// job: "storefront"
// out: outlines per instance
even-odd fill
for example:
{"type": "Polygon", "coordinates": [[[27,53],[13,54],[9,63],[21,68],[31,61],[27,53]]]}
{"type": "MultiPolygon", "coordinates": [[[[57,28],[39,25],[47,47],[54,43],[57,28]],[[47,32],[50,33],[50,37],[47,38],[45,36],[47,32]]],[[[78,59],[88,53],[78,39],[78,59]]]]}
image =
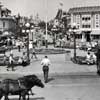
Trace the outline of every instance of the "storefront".
{"type": "Polygon", "coordinates": [[[94,40],[99,40],[100,38],[100,30],[93,30],[91,33],[91,38],[94,40]]]}

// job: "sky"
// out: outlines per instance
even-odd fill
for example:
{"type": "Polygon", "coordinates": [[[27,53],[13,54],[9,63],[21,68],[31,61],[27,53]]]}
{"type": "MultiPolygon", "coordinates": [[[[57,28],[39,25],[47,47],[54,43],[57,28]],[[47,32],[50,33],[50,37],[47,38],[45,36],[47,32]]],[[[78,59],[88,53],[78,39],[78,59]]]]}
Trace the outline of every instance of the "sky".
{"type": "Polygon", "coordinates": [[[58,8],[60,7],[59,4],[62,3],[63,3],[63,5],[62,9],[66,11],[70,10],[68,9],[74,7],[89,6],[100,6],[100,0],[0,0],[0,1],[4,6],[5,7],[6,7],[12,11],[12,15],[16,15],[16,14],[20,13],[20,15],[24,16],[28,16],[33,15],[33,18],[38,12],[40,19],[45,20],[46,18],[47,15],[48,20],[52,19],[56,16],[58,8]]]}

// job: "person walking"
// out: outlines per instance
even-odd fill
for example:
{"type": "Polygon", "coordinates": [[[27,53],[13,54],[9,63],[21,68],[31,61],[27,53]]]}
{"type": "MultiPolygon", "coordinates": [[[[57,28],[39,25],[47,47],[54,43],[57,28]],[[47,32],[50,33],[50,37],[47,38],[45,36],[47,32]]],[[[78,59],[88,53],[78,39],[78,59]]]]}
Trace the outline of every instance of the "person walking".
{"type": "MultiPolygon", "coordinates": [[[[33,49],[33,44],[31,40],[29,43],[29,51],[32,55],[33,49]]],[[[32,58],[32,57],[31,56],[31,58],[32,58]]]]}
{"type": "Polygon", "coordinates": [[[18,40],[16,44],[18,49],[18,52],[22,51],[21,50],[20,41],[18,40]]]}
{"type": "Polygon", "coordinates": [[[9,68],[12,68],[12,71],[14,71],[14,63],[13,54],[10,54],[9,59],[9,63],[7,67],[7,71],[9,71],[9,68]]]}
{"type": "Polygon", "coordinates": [[[23,51],[22,60],[22,66],[26,66],[29,62],[28,62],[26,53],[24,52],[23,51]]]}
{"type": "Polygon", "coordinates": [[[35,51],[35,47],[33,46],[32,50],[32,54],[31,58],[32,60],[34,55],[35,59],[39,59],[38,58],[35,51]]]}
{"type": "Polygon", "coordinates": [[[41,65],[44,67],[42,67],[44,78],[44,82],[47,83],[48,81],[49,68],[50,63],[51,65],[50,61],[46,55],[41,62],[41,65]]]}
{"type": "Polygon", "coordinates": [[[35,59],[38,59],[36,55],[35,49],[35,45],[34,47],[33,42],[30,42],[29,45],[29,50],[31,53],[31,58],[32,60],[34,55],[35,59]]]}

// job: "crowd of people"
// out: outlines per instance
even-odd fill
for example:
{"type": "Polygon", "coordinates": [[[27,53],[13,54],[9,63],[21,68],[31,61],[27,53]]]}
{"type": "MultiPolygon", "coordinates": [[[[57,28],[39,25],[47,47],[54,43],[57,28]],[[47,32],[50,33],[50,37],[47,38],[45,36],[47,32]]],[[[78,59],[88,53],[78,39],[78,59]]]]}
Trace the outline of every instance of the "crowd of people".
{"type": "Polygon", "coordinates": [[[96,64],[96,59],[97,59],[95,54],[93,53],[92,55],[90,51],[88,51],[86,57],[86,61],[88,65],[92,64],[96,64]]]}
{"type": "MultiPolygon", "coordinates": [[[[48,57],[49,56],[44,56],[44,57],[41,62],[41,65],[44,67],[42,67],[44,79],[44,82],[47,83],[48,81],[49,67],[51,63],[48,57]]],[[[13,71],[15,71],[14,66],[14,61],[15,63],[14,58],[13,50],[11,49],[10,48],[9,61],[7,68],[7,72],[8,71],[11,69],[13,71]]],[[[27,53],[26,52],[22,52],[23,53],[21,58],[20,56],[18,59],[18,64],[23,65],[21,66],[26,66],[27,64],[27,59],[28,61],[27,57],[27,53]]],[[[35,51],[35,46],[34,46],[32,41],[30,41],[29,44],[29,49],[31,56],[30,58],[33,59],[33,55],[35,59],[39,59],[38,58],[35,51]]],[[[18,39],[17,44],[18,52],[21,52],[21,50],[22,45],[20,41],[18,39]]],[[[4,56],[6,57],[6,55],[4,56]]],[[[4,59],[6,60],[6,58],[4,59]]]]}

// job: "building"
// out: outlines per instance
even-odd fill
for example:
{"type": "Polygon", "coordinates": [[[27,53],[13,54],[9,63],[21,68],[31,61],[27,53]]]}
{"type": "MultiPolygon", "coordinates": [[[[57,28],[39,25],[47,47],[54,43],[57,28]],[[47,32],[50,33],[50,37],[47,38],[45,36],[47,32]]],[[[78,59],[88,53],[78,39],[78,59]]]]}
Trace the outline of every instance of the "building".
{"type": "Polygon", "coordinates": [[[1,17],[0,20],[0,31],[3,32],[7,31],[11,32],[15,32],[14,31],[16,27],[15,28],[16,25],[14,19],[11,18],[13,17],[1,17]]]}
{"type": "Polygon", "coordinates": [[[77,27],[78,27],[77,32],[77,38],[81,38],[83,42],[84,41],[89,41],[91,39],[100,39],[100,6],[91,6],[89,7],[80,7],[70,8],[68,12],[69,13],[71,18],[70,25],[73,25],[71,24],[76,23],[77,27]]]}
{"type": "Polygon", "coordinates": [[[11,16],[11,10],[8,9],[4,7],[0,4],[0,33],[2,33],[6,31],[11,32],[15,33],[14,32],[16,27],[16,23],[14,18],[15,17],[11,16]]]}

